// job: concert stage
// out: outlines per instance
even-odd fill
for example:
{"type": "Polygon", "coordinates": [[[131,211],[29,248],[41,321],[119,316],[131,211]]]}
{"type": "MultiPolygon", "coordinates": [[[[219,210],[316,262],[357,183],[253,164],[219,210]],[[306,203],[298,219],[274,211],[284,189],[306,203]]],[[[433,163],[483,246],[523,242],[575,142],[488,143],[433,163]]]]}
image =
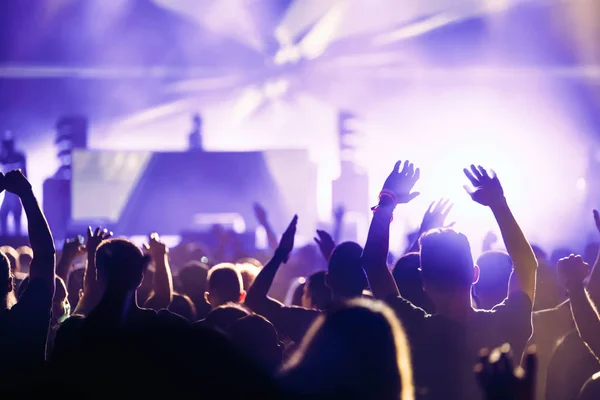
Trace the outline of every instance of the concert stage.
{"type": "Polygon", "coordinates": [[[307,152],[302,150],[283,150],[260,152],[153,152],[94,151],[81,150],[74,153],[72,182],[47,180],[44,186],[44,207],[56,236],[60,238],[67,231],[77,231],[88,225],[100,225],[112,230],[119,236],[145,235],[153,231],[166,235],[178,235],[183,232],[206,231],[213,223],[222,223],[240,230],[254,230],[257,226],[253,213],[253,202],[259,202],[268,210],[271,223],[281,233],[294,213],[298,213],[302,221],[299,227],[300,234],[311,235],[317,218],[317,167],[309,161],[307,152]]]}

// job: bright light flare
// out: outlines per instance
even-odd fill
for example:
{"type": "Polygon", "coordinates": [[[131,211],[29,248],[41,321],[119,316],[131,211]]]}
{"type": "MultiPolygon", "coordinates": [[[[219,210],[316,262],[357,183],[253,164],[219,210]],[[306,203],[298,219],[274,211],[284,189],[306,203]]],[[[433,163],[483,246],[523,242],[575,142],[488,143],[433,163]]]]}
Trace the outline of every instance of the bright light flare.
{"type": "Polygon", "coordinates": [[[473,163],[496,171],[515,215],[531,241],[548,247],[558,245],[571,230],[579,229],[570,214],[563,211],[580,204],[582,183],[577,181],[584,175],[587,167],[586,141],[578,136],[566,117],[557,111],[559,107],[548,99],[553,96],[532,92],[515,90],[502,95],[476,87],[450,88],[432,87],[430,91],[421,88],[368,114],[371,139],[367,143],[365,165],[370,174],[371,198],[375,199],[382,183],[397,159],[404,160],[408,158],[421,168],[421,178],[415,189],[422,195],[409,205],[398,207],[392,240],[399,248],[407,232],[419,226],[423,214],[431,202],[442,197],[449,197],[455,204],[448,221],[457,221],[456,228],[468,234],[475,256],[480,252],[481,240],[488,230],[498,230],[490,210],[472,202],[462,186],[469,183],[461,170],[473,163]]]}

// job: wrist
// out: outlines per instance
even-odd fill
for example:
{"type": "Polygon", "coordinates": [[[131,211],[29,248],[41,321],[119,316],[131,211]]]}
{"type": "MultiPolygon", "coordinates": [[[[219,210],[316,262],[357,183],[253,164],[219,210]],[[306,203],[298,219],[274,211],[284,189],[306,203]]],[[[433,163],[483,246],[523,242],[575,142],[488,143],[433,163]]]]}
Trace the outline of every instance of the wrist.
{"type": "Polygon", "coordinates": [[[501,198],[495,200],[489,205],[490,209],[494,212],[498,212],[507,210],[509,207],[506,199],[503,195],[501,198]]]}

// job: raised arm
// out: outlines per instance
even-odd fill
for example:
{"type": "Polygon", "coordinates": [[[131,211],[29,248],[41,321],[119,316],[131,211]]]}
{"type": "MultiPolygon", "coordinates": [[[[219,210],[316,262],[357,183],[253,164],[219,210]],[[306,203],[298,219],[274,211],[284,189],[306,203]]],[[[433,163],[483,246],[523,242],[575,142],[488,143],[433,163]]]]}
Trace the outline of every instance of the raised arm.
{"type": "Polygon", "coordinates": [[[332,231],[332,238],[335,243],[339,243],[342,237],[343,225],[344,218],[346,211],[343,205],[340,205],[335,208],[334,213],[334,223],[332,231]]]}
{"type": "MultiPolygon", "coordinates": [[[[589,295],[594,303],[600,303],[600,251],[599,253],[590,274],[588,283],[587,287],[589,295]]],[[[600,215],[598,211],[594,209],[593,215],[596,227],[600,233],[600,215]]]]}
{"type": "Polygon", "coordinates": [[[5,186],[6,190],[17,195],[21,200],[27,218],[30,244],[33,251],[33,259],[30,268],[29,274],[31,281],[38,280],[42,282],[53,294],[55,281],[55,248],[53,238],[44,215],[32,190],[31,185],[20,170],[7,172],[5,179],[5,186]]]}
{"type": "Polygon", "coordinates": [[[172,276],[168,258],[168,248],[160,239],[157,233],[151,233],[149,240],[149,244],[144,246],[149,253],[155,266],[154,281],[154,292],[151,297],[147,300],[144,306],[155,310],[166,308],[171,304],[173,296],[173,287],[172,276]]]}
{"type": "Polygon", "coordinates": [[[62,250],[60,259],[57,263],[56,270],[56,275],[58,276],[66,282],[68,281],[68,276],[73,263],[76,257],[81,254],[85,254],[85,247],[80,243],[79,238],[69,238],[65,240],[62,250]]]}
{"type": "Polygon", "coordinates": [[[266,211],[262,205],[258,203],[254,203],[254,210],[255,216],[258,222],[265,230],[267,237],[269,248],[274,251],[278,248],[278,243],[276,235],[271,225],[268,220],[268,216],[266,211]]]}
{"type": "Polygon", "coordinates": [[[419,239],[422,235],[430,230],[438,228],[449,228],[454,226],[454,222],[445,225],[445,222],[447,216],[453,207],[453,203],[446,199],[441,198],[438,202],[432,202],[423,217],[416,240],[412,243],[409,246],[405,252],[405,254],[419,251],[419,239]]]}
{"type": "Polygon", "coordinates": [[[264,266],[248,290],[245,301],[246,305],[256,312],[262,314],[268,318],[271,311],[282,306],[280,303],[268,297],[268,293],[277,272],[281,264],[287,262],[290,254],[293,249],[298,217],[294,216],[290,224],[284,233],[272,259],[264,266]]]}
{"type": "Polygon", "coordinates": [[[558,273],[562,284],[566,287],[570,301],[571,311],[579,334],[582,339],[589,347],[596,357],[600,356],[600,317],[596,308],[585,289],[584,281],[589,273],[590,267],[580,256],[572,255],[566,258],[562,258],[558,263],[558,273]]]}
{"type": "Polygon", "coordinates": [[[389,229],[396,204],[407,203],[419,195],[418,191],[410,193],[420,176],[420,170],[415,168],[413,164],[406,161],[401,171],[400,169],[401,161],[398,161],[385,182],[379,198],[379,203],[374,209],[374,214],[370,226],[362,258],[362,262],[375,298],[384,299],[390,296],[398,296],[399,292],[393,277],[387,265],[387,258],[389,247],[389,229]]]}
{"type": "Polygon", "coordinates": [[[98,228],[94,231],[88,226],[87,239],[85,248],[87,253],[87,259],[83,285],[83,296],[80,300],[73,314],[87,315],[99,302],[103,294],[102,289],[97,280],[97,275],[95,259],[96,251],[102,241],[108,239],[112,236],[112,232],[109,232],[105,229],[98,228]]]}
{"type": "Polygon", "coordinates": [[[492,170],[490,175],[483,167],[471,165],[471,169],[464,169],[464,173],[470,181],[472,186],[466,185],[465,188],[474,201],[490,208],[499,226],[502,237],[508,253],[512,260],[514,268],[509,284],[509,293],[524,291],[533,303],[535,290],[537,265],[537,260],[529,243],[523,233],[512,213],[505,198],[502,187],[497,176],[492,170]]]}

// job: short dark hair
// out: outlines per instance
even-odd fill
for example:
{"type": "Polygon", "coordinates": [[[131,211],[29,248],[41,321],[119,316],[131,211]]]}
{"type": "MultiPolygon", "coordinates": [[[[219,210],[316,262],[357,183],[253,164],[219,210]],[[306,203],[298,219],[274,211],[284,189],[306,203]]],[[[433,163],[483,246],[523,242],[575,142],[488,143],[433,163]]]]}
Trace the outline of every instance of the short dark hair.
{"type": "Polygon", "coordinates": [[[485,290],[486,289],[495,288],[499,286],[506,291],[508,283],[513,267],[511,258],[507,253],[500,251],[487,251],[480,256],[477,261],[477,265],[480,270],[479,279],[476,286],[485,290]]]}
{"type": "Polygon", "coordinates": [[[358,244],[354,242],[345,242],[338,245],[333,251],[329,260],[328,267],[328,282],[334,296],[337,297],[360,297],[363,291],[367,286],[367,281],[365,273],[362,267],[362,256],[363,248],[358,244]]]}
{"type": "Polygon", "coordinates": [[[4,245],[6,246],[0,246],[0,251],[8,258],[11,272],[14,273],[18,271],[19,271],[19,253],[11,246],[4,245]]]}
{"type": "Polygon", "coordinates": [[[208,266],[198,261],[189,261],[180,271],[178,275],[184,293],[188,295],[203,295],[207,288],[208,270],[208,266]]]}
{"type": "Polygon", "coordinates": [[[401,296],[416,306],[421,308],[432,315],[435,311],[435,307],[423,289],[423,284],[420,271],[420,255],[416,252],[406,254],[399,259],[393,269],[392,273],[401,296]]]}
{"type": "Polygon", "coordinates": [[[222,263],[212,268],[208,274],[208,291],[217,295],[222,302],[239,302],[243,287],[243,283],[241,274],[234,264],[222,263]]]}
{"type": "Polygon", "coordinates": [[[420,239],[420,262],[423,282],[434,287],[439,290],[450,290],[460,288],[470,288],[473,282],[474,270],[474,264],[468,239],[465,235],[449,228],[435,229],[424,234],[420,239]]]}
{"type": "Polygon", "coordinates": [[[116,287],[126,290],[136,289],[140,285],[149,262],[149,258],[144,255],[141,249],[132,242],[128,240],[119,238],[109,239],[101,243],[96,252],[96,265],[99,276],[104,276],[109,286],[116,287]]]}

